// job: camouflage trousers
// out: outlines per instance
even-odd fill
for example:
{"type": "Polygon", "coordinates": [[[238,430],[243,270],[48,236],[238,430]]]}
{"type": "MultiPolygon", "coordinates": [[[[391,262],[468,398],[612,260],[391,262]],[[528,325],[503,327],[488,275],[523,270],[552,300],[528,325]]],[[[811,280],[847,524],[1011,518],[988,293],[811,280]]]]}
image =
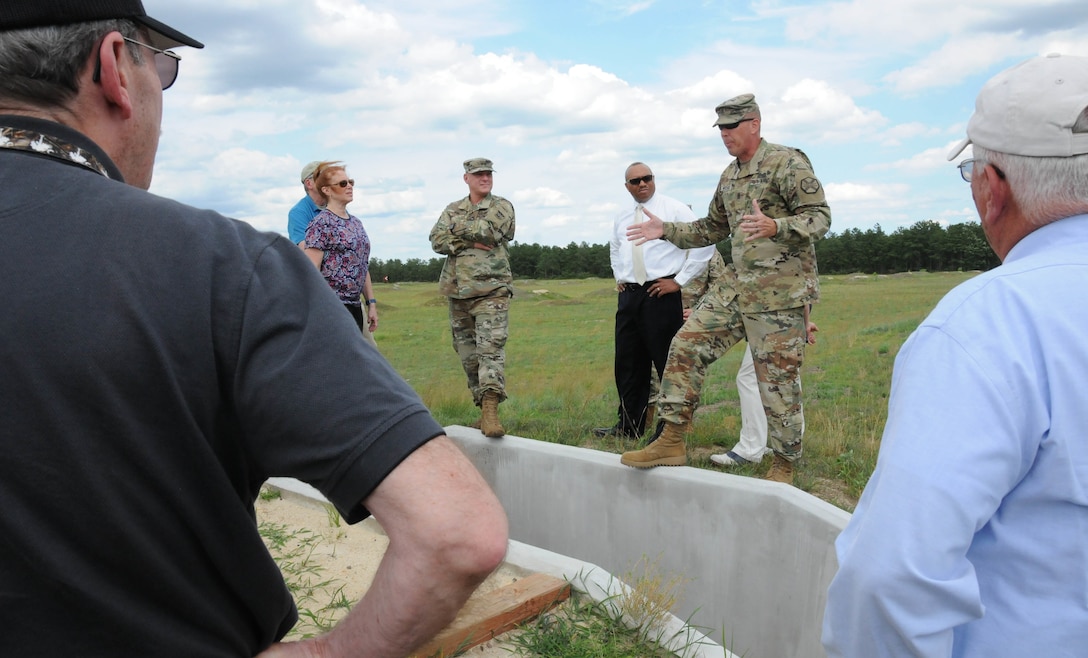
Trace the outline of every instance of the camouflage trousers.
{"type": "Polygon", "coordinates": [[[511,297],[506,291],[496,295],[466,299],[449,298],[449,313],[453,347],[460,358],[475,405],[480,406],[485,393],[492,392],[498,394],[500,402],[506,400],[504,371],[505,361],[504,349],[508,332],[508,311],[511,297]]]}
{"type": "Polygon", "coordinates": [[[708,294],[677,333],[672,342],[657,405],[659,419],[675,424],[689,424],[698,405],[707,368],[739,341],[747,340],[751,348],[761,398],[768,422],[768,445],[777,453],[791,462],[802,455],[803,415],[800,376],[806,338],[803,308],[742,314],[735,298],[727,301],[713,294],[708,294]]]}

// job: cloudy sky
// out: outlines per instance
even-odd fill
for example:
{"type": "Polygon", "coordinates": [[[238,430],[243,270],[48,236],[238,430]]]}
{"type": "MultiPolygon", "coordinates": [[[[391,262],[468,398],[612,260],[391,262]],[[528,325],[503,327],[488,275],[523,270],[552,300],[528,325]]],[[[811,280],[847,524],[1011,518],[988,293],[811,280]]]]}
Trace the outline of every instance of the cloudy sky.
{"type": "Polygon", "coordinates": [[[658,190],[688,203],[702,217],[728,155],[713,124],[718,102],[751,91],[762,107],[764,138],[805,150],[827,190],[834,232],[880,225],[888,232],[926,219],[950,223],[976,220],[968,189],[945,155],[962,136],[978,90],[987,78],[1022,59],[1047,52],[1088,55],[1088,9],[1082,0],[860,0],[840,2],[773,0],[608,0],[509,2],[498,0],[143,0],[149,14],[205,42],[205,50],[183,49],[179,81],[165,93],[163,133],[152,191],[250,222],[261,229],[286,233],[286,212],[303,195],[297,172],[310,159],[343,159],[358,184],[352,210],[371,233],[376,259],[431,258],[427,234],[446,204],[467,194],[461,162],[477,155],[495,160],[495,193],[510,199],[516,208],[518,242],[554,245],[606,242],[613,215],[630,199],[622,185],[623,170],[632,160],[646,161],[658,176],[658,190]]]}

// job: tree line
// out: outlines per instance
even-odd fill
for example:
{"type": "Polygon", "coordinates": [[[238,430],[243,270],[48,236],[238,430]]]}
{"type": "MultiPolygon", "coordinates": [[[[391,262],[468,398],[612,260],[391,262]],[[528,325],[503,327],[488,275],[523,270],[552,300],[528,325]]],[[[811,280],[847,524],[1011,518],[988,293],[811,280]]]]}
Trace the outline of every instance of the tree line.
{"type": "Polygon", "coordinates": [[[921,221],[909,227],[902,227],[889,234],[885,233],[878,224],[870,230],[849,229],[839,234],[830,235],[815,244],[819,271],[827,274],[862,273],[887,274],[910,271],[949,271],[988,270],[1001,263],[989,246],[980,223],[970,222],[950,225],[946,227],[935,221],[921,221]]]}
{"type": "MultiPolygon", "coordinates": [[[[815,244],[820,272],[826,274],[862,273],[887,274],[910,271],[989,270],[1000,263],[993,253],[978,222],[954,224],[946,227],[935,221],[921,221],[909,227],[902,227],[889,234],[884,232],[879,225],[867,230],[849,229],[840,233],[830,233],[815,244]]],[[[571,243],[564,247],[519,243],[515,241],[509,247],[511,267],[515,278],[543,279],[612,278],[608,244],[571,243]]],[[[426,259],[372,259],[369,266],[374,282],[438,281],[445,257],[426,259]]],[[[727,261],[731,259],[727,242],[717,245],[727,261]]]]}

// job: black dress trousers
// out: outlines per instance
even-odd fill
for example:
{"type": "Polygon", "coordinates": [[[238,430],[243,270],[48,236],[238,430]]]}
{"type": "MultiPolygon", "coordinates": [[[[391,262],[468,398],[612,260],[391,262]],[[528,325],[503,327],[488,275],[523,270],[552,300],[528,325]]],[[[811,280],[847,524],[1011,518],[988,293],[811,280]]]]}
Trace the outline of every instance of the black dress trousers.
{"type": "Polygon", "coordinates": [[[618,425],[621,431],[639,436],[643,433],[648,400],[651,387],[651,363],[660,379],[664,370],[672,338],[683,323],[682,295],[680,291],[656,297],[650,295],[649,290],[654,281],[649,281],[644,284],[626,283],[618,298],[615,326],[615,358],[614,363],[615,379],[620,401],[618,425]]]}

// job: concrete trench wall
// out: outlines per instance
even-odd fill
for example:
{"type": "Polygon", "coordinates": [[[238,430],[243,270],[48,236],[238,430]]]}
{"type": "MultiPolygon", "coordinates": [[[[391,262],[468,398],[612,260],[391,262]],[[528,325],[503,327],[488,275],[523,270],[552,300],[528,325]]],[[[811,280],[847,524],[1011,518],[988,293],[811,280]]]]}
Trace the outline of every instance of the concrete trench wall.
{"type": "Polygon", "coordinates": [[[735,653],[750,658],[813,658],[825,656],[819,640],[827,587],[836,569],[833,542],[850,517],[845,511],[787,485],[690,467],[635,469],[621,465],[616,454],[510,436],[498,440],[484,438],[478,430],[451,425],[445,429],[473,461],[495,491],[509,515],[511,540],[594,564],[613,574],[625,574],[645,555],[664,572],[682,574],[690,580],[674,612],[735,653]]]}

